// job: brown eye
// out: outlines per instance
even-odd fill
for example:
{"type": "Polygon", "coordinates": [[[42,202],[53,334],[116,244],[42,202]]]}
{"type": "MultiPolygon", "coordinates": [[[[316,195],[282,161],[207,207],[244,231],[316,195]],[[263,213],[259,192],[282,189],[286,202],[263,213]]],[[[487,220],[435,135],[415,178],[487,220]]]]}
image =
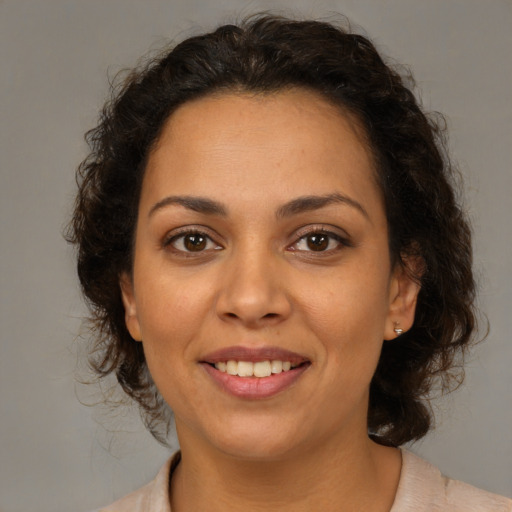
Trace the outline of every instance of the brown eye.
{"type": "Polygon", "coordinates": [[[306,237],[306,243],[308,248],[312,251],[325,251],[329,245],[330,237],[324,234],[314,234],[306,237]]]}
{"type": "Polygon", "coordinates": [[[197,234],[190,234],[183,237],[183,244],[186,250],[192,252],[196,252],[201,251],[205,249],[207,245],[207,237],[201,234],[195,233],[197,234]]]}
{"type": "Polygon", "coordinates": [[[344,239],[339,235],[335,233],[321,230],[313,231],[300,237],[290,248],[290,250],[299,252],[310,253],[323,253],[330,254],[345,247],[350,246],[350,243],[344,239]]]}
{"type": "Polygon", "coordinates": [[[175,252],[182,253],[198,253],[207,252],[211,250],[218,250],[223,248],[217,244],[205,233],[193,231],[189,231],[172,237],[169,241],[164,244],[172,247],[175,252]]]}

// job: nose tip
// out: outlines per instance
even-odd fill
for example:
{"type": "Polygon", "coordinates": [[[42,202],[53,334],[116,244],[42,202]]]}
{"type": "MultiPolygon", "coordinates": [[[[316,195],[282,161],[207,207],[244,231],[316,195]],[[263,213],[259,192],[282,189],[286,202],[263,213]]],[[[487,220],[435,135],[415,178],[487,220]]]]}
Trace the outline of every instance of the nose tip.
{"type": "Polygon", "coordinates": [[[277,272],[271,270],[268,265],[250,265],[246,262],[243,266],[226,273],[221,286],[221,290],[217,305],[217,313],[222,320],[242,324],[249,328],[255,328],[272,325],[279,323],[288,317],[291,311],[291,304],[284,287],[277,276],[277,272]]]}

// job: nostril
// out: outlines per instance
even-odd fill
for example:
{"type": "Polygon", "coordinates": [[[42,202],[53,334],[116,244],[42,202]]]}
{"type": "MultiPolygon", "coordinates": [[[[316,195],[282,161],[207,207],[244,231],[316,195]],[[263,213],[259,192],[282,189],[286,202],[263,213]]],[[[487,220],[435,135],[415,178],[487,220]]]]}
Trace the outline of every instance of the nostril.
{"type": "Polygon", "coordinates": [[[247,315],[240,315],[236,313],[227,311],[223,315],[225,319],[241,321],[246,322],[251,324],[256,323],[263,321],[264,323],[276,321],[283,316],[278,313],[268,313],[261,316],[254,316],[254,317],[247,315]]]}

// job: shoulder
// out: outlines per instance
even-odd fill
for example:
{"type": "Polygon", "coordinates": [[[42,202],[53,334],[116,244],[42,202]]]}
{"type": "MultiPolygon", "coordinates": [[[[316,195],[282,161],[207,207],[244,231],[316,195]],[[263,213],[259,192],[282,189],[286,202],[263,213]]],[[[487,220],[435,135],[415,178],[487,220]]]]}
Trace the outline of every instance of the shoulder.
{"type": "Polygon", "coordinates": [[[145,512],[151,510],[150,505],[155,489],[155,479],[154,481],[116,501],[107,507],[101,508],[95,512],[145,512]]]}
{"type": "Polygon", "coordinates": [[[512,512],[512,500],[477,488],[465,483],[445,477],[438,469],[426,461],[406,450],[402,450],[403,463],[399,486],[393,507],[391,512],[474,512],[512,512]]]}
{"type": "Polygon", "coordinates": [[[101,508],[94,512],[171,512],[169,494],[169,489],[170,475],[179,462],[181,453],[177,452],[174,456],[170,458],[160,470],[154,480],[143,487],[116,501],[107,507],[101,508]]]}

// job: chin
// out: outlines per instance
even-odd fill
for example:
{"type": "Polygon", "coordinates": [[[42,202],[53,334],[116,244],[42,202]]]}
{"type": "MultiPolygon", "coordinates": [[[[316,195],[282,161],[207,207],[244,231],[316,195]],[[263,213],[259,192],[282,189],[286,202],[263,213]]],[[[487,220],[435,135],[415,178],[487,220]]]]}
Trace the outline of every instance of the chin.
{"type": "Polygon", "coordinates": [[[231,442],[227,443],[223,446],[218,446],[224,454],[237,459],[249,461],[268,461],[285,459],[296,451],[288,442],[281,442],[275,439],[259,439],[258,441],[250,443],[239,442],[241,443],[231,442]]]}
{"type": "Polygon", "coordinates": [[[242,423],[238,422],[223,430],[213,438],[209,431],[210,443],[220,451],[227,455],[235,458],[255,461],[262,460],[282,459],[299,449],[304,440],[298,431],[278,424],[274,421],[264,422],[253,421],[248,425],[249,420],[242,423]]]}

